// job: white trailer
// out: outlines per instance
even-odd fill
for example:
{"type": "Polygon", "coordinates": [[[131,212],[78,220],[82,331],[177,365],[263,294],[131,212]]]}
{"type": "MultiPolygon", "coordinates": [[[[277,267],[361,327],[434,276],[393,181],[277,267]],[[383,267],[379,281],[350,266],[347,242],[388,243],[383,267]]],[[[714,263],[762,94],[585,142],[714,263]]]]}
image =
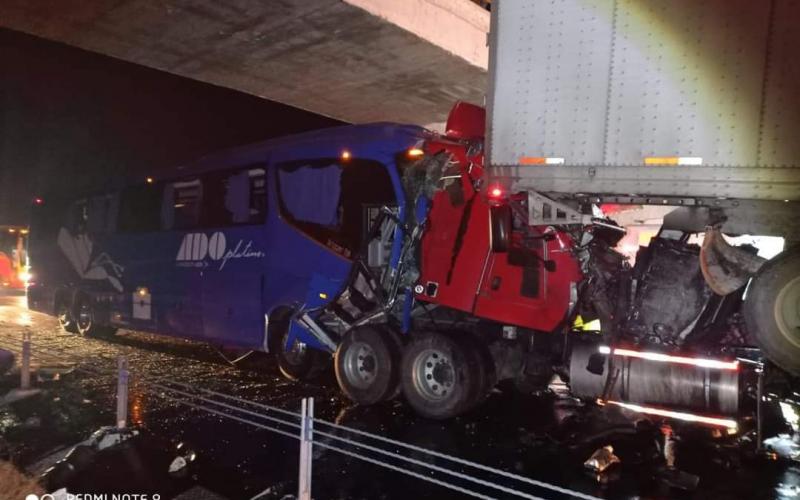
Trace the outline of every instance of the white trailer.
{"type": "Polygon", "coordinates": [[[724,262],[743,255],[721,245],[714,260],[711,248],[700,255],[705,277],[724,292],[728,276],[741,284],[742,273],[754,274],[743,308],[746,324],[767,357],[789,372],[800,375],[800,255],[796,245],[800,236],[800,0],[496,0],[493,4],[490,44],[490,87],[488,102],[487,158],[493,183],[501,183],[513,192],[528,191],[528,215],[530,223],[579,223],[586,220],[586,205],[608,203],[677,206],[665,220],[665,227],[699,233],[711,227],[728,234],[776,235],[785,237],[787,250],[755,272],[755,262],[724,262]]]}

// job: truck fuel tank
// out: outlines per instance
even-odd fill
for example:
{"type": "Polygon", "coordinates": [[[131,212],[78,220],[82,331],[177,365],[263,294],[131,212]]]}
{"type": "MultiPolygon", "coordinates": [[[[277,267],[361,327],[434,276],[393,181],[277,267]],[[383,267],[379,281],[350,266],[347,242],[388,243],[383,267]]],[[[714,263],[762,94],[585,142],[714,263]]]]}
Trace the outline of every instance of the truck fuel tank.
{"type": "Polygon", "coordinates": [[[737,415],[739,408],[740,373],[738,361],[726,361],[618,348],[613,349],[594,342],[576,343],[573,348],[570,363],[570,384],[572,393],[579,398],[594,399],[604,397],[611,401],[640,405],[665,406],[716,414],[737,415]],[[613,362],[610,366],[608,357],[613,355],[613,362]],[[612,382],[607,381],[612,374],[612,382]]]}

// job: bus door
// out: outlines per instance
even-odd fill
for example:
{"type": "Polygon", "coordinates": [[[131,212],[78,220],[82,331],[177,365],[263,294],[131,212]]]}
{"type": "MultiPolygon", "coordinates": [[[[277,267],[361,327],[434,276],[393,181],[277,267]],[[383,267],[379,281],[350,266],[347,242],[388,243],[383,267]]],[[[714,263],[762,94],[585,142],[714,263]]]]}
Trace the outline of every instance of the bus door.
{"type": "Polygon", "coordinates": [[[157,273],[153,277],[151,307],[156,311],[158,328],[167,330],[179,336],[198,338],[204,337],[202,293],[202,279],[204,270],[207,266],[208,238],[200,224],[200,216],[203,197],[203,188],[199,176],[168,183],[164,186],[161,220],[162,229],[169,231],[172,249],[177,251],[172,260],[162,262],[171,268],[160,272],[157,264],[150,268],[157,273]]]}
{"type": "Polygon", "coordinates": [[[204,197],[202,223],[208,240],[207,265],[202,270],[202,299],[204,338],[225,345],[255,348],[262,346],[264,335],[263,291],[266,250],[265,231],[266,201],[266,170],[264,164],[255,164],[241,168],[210,173],[203,177],[204,197]]]}

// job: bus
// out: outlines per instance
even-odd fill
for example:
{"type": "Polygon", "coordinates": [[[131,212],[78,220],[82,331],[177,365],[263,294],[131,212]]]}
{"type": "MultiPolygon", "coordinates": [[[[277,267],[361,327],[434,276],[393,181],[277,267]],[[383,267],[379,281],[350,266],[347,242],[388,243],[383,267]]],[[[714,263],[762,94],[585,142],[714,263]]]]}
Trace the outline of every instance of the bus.
{"type": "MultiPolygon", "coordinates": [[[[56,315],[63,330],[83,335],[110,335],[121,328],[189,338],[231,348],[277,353],[280,369],[289,378],[303,378],[319,367],[321,354],[337,348],[329,332],[338,325],[323,326],[317,317],[351,283],[356,256],[368,251],[371,265],[388,270],[398,262],[400,249],[393,231],[404,231],[394,222],[404,217],[406,201],[400,178],[400,161],[429,133],[414,125],[372,124],[331,128],[263,142],[212,154],[186,165],[129,182],[116,189],[71,196],[55,194],[41,198],[33,207],[31,234],[31,265],[37,279],[28,290],[29,309],[56,315]],[[381,218],[382,234],[370,234],[370,224],[381,218]]],[[[352,291],[349,296],[370,294],[352,291]]]]}
{"type": "Polygon", "coordinates": [[[27,227],[18,226],[0,225],[0,290],[24,291],[31,277],[28,268],[27,243],[29,231],[27,227]]]}

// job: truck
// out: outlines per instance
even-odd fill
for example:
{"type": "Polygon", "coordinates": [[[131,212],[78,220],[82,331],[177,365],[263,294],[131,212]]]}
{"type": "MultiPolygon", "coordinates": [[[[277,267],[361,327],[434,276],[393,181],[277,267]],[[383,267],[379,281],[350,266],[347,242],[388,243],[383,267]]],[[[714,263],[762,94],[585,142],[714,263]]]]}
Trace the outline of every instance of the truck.
{"type": "Polygon", "coordinates": [[[30,273],[28,272],[27,243],[28,228],[22,226],[0,225],[0,291],[24,292],[25,288],[30,280],[30,273]]]}
{"type": "Polygon", "coordinates": [[[486,160],[490,189],[507,193],[515,224],[591,229],[595,220],[590,209],[604,204],[673,206],[650,245],[640,250],[633,268],[613,275],[621,288],[607,288],[601,301],[622,306],[615,315],[596,307],[603,326],[601,345],[576,346],[569,361],[571,390],[579,395],[639,404],[668,405],[678,403],[674,390],[690,393],[680,405],[710,408],[706,403],[717,398],[714,410],[730,414],[744,399],[750,385],[734,373],[753,361],[741,348],[757,347],[751,354],[789,377],[800,375],[800,249],[798,245],[800,203],[800,146],[796,139],[800,124],[800,70],[792,53],[800,44],[800,4],[793,2],[617,0],[529,2],[522,0],[493,1],[491,33],[486,160]],[[784,239],[784,252],[766,262],[751,248],[731,246],[729,235],[777,235],[784,239]],[[655,367],[665,361],[717,370],[713,381],[655,367]],[[691,236],[702,235],[702,244],[690,244],[691,236]],[[708,358],[725,358],[729,364],[711,362],[708,358]]]}
{"type": "Polygon", "coordinates": [[[498,381],[508,379],[529,390],[542,389],[555,373],[562,377],[576,396],[649,414],[737,429],[737,418],[762,404],[765,382],[780,381],[774,391],[785,396],[800,370],[800,256],[799,251],[800,171],[798,66],[791,52],[800,44],[800,6],[795,2],[617,0],[532,2],[523,0],[493,1],[486,118],[479,107],[459,104],[450,115],[444,137],[428,139],[414,192],[415,217],[404,222],[420,241],[407,243],[413,256],[397,270],[414,295],[397,318],[407,337],[399,344],[374,340],[382,334],[358,322],[338,343],[334,362],[341,387],[356,403],[373,403],[391,393],[397,379],[408,402],[419,414],[446,419],[475,406],[498,381]],[[625,232],[602,209],[629,205],[671,207],[655,237],[638,251],[633,266],[616,247],[625,232]],[[767,262],[752,245],[731,245],[733,235],[782,236],[784,251],[767,262]]]}
{"type": "Polygon", "coordinates": [[[550,1],[499,0],[492,5],[490,80],[487,108],[460,102],[453,107],[443,134],[396,124],[357,125],[323,130],[221,152],[175,170],[132,182],[116,190],[46,200],[34,210],[30,256],[37,283],[28,290],[30,307],[57,315],[65,329],[93,335],[129,328],[190,337],[225,346],[276,354],[283,375],[294,379],[311,377],[331,359],[340,388],[354,403],[369,406],[401,395],[419,415],[445,420],[476,408],[502,380],[530,392],[541,391],[558,374],[577,397],[659,416],[737,429],[741,415],[762,401],[765,374],[800,375],[798,328],[799,259],[795,244],[800,193],[798,126],[797,68],[787,52],[797,44],[798,5],[782,0],[770,2],[550,1]],[[657,234],[631,263],[617,247],[626,230],[608,217],[611,205],[673,206],[657,234]],[[740,234],[779,235],[786,240],[784,253],[766,262],[749,246],[733,246],[727,237],[740,234]]]}

